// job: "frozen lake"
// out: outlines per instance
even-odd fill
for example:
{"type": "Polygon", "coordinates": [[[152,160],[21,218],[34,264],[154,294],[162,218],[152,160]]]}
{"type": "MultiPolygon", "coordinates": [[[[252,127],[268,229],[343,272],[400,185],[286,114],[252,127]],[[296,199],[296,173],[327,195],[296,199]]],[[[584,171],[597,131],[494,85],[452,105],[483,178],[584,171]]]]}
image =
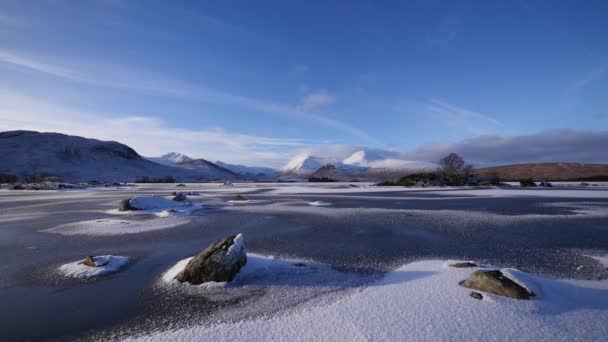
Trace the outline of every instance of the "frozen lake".
{"type": "MultiPolygon", "coordinates": [[[[365,183],[295,184],[247,183],[226,187],[219,184],[187,184],[186,188],[171,184],[141,184],[132,188],[78,190],[74,191],[0,191],[0,340],[67,339],[121,339],[143,334],[238,321],[250,321],[264,317],[279,321],[297,307],[310,304],[329,305],[353,296],[359,291],[396,277],[392,272],[416,261],[433,260],[471,260],[499,267],[514,268],[546,277],[606,282],[608,272],[602,258],[608,255],[608,186],[581,188],[572,183],[548,189],[497,189],[376,187],[365,183]],[[162,284],[162,275],[179,261],[193,255],[215,241],[235,233],[244,234],[247,251],[253,254],[258,267],[231,286],[217,289],[181,289],[162,284]],[[168,195],[174,191],[195,193],[188,198],[203,209],[170,216],[152,212],[135,215],[113,213],[121,200],[136,195],[168,195]],[[83,258],[88,255],[114,255],[130,257],[130,262],[118,272],[97,278],[70,278],[58,271],[60,266],[83,258]],[[279,265],[285,260],[297,260],[312,265],[310,269],[294,271],[279,265]],[[277,264],[264,265],[269,255],[277,257],[277,264]],[[248,201],[232,201],[237,194],[245,195],[248,201]]],[[[181,338],[162,334],[156,339],[181,338]]],[[[606,308],[594,308],[606,315],[606,308]]]]}

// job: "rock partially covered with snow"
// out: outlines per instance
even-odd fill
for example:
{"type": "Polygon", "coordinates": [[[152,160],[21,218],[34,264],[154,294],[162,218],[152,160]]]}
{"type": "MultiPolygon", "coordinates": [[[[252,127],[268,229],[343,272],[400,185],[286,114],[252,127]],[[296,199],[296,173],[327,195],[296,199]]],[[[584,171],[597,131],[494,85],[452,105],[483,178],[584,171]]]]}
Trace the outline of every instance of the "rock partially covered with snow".
{"type": "Polygon", "coordinates": [[[80,262],[83,266],[84,265],[91,267],[100,267],[105,265],[109,263],[109,260],[106,258],[100,258],[92,256],[87,256],[84,260],[80,262]]]}
{"type": "Polygon", "coordinates": [[[230,282],[247,262],[247,257],[245,251],[243,234],[237,234],[216,242],[199,253],[189,261],[184,270],[175,277],[180,282],[186,282],[196,285],[212,281],[217,282],[230,282]]]}
{"type": "Polygon", "coordinates": [[[137,209],[131,206],[130,203],[131,198],[123,200],[122,200],[119,205],[119,206],[118,210],[122,212],[126,211],[130,211],[137,210],[137,209]]]}
{"type": "Polygon", "coordinates": [[[59,267],[59,271],[68,277],[79,278],[88,278],[107,274],[117,272],[129,262],[128,258],[123,256],[104,255],[100,256],[90,256],[85,259],[65,264],[59,267]]]}
{"type": "Polygon", "coordinates": [[[460,283],[459,285],[472,289],[503,296],[519,299],[529,299],[535,295],[522,286],[502,274],[502,272],[498,270],[492,270],[488,271],[478,270],[471,274],[471,276],[466,280],[460,283]]]}

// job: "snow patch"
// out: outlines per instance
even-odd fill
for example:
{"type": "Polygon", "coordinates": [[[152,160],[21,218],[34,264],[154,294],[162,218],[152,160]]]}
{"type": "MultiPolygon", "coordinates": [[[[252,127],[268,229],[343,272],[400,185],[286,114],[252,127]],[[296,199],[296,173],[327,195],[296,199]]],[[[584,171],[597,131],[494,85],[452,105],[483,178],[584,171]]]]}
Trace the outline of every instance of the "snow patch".
{"type": "Polygon", "coordinates": [[[141,221],[114,219],[99,219],[75,222],[61,225],[50,229],[41,231],[51,233],[70,236],[75,235],[106,236],[115,235],[132,234],[143,233],[158,230],[173,228],[189,223],[189,218],[170,217],[168,218],[163,218],[141,221]]]}
{"type": "MultiPolygon", "coordinates": [[[[475,269],[445,268],[445,261],[439,260],[417,262],[400,267],[381,280],[357,291],[346,292],[336,301],[313,301],[273,315],[262,315],[256,318],[228,322],[200,324],[185,328],[156,332],[133,339],[152,341],[177,340],[214,340],[247,341],[289,340],[364,341],[370,340],[387,341],[448,341],[474,340],[493,341],[539,341],[604,340],[608,334],[608,283],[604,281],[587,281],[551,279],[512,270],[505,270],[511,275],[516,274],[526,287],[537,286],[544,296],[533,300],[517,300],[484,293],[484,300],[472,299],[468,294],[472,291],[458,285],[459,281],[467,278],[475,269]]],[[[267,266],[272,265],[272,260],[257,258],[251,255],[252,263],[247,265],[237,277],[248,275],[247,267],[251,270],[256,268],[256,260],[267,266]]]]}
{"type": "Polygon", "coordinates": [[[606,268],[608,268],[608,255],[602,256],[597,256],[587,255],[583,255],[585,256],[594,259],[600,263],[600,264],[606,268]]]}
{"type": "Polygon", "coordinates": [[[117,272],[129,262],[129,258],[123,256],[103,255],[94,257],[96,264],[102,265],[97,267],[93,267],[82,264],[84,259],[70,263],[65,264],[60,266],[58,269],[64,276],[75,278],[89,278],[117,272]]]}
{"type": "Polygon", "coordinates": [[[331,203],[318,200],[317,201],[309,202],[308,203],[309,205],[314,206],[327,206],[331,205],[331,203]]]}

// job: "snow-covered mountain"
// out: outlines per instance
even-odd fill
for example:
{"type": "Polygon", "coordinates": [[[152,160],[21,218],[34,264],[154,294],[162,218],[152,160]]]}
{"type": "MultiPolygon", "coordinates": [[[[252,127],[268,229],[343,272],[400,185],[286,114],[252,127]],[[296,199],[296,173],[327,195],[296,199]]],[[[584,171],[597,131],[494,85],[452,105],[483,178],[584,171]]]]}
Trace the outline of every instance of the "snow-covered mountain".
{"type": "Polygon", "coordinates": [[[258,180],[272,180],[276,179],[280,176],[280,172],[272,168],[264,167],[253,167],[242,165],[225,163],[220,161],[216,161],[215,164],[231,171],[238,174],[245,176],[246,178],[258,180]]]}
{"type": "Polygon", "coordinates": [[[431,170],[437,166],[430,163],[400,159],[400,155],[396,152],[370,149],[360,149],[355,151],[343,158],[338,155],[333,157],[320,157],[308,152],[300,153],[290,160],[283,169],[283,178],[291,178],[326,177],[339,180],[362,179],[373,179],[380,178],[387,174],[400,173],[412,171],[431,170]]]}
{"type": "Polygon", "coordinates": [[[189,157],[188,156],[181,153],[175,152],[171,152],[158,157],[152,157],[146,158],[157,163],[165,165],[173,165],[187,161],[189,161],[193,159],[189,157]]]}
{"type": "Polygon", "coordinates": [[[330,158],[323,158],[314,156],[307,152],[305,152],[297,155],[288,162],[282,169],[283,175],[286,176],[297,176],[306,177],[310,175],[316,171],[324,165],[333,163],[338,162],[334,159],[330,158]]]}
{"type": "Polygon", "coordinates": [[[102,181],[134,181],[138,178],[145,177],[159,178],[171,176],[180,181],[198,181],[214,179],[233,179],[239,177],[228,170],[221,172],[210,172],[213,170],[181,168],[158,164],[142,157],[131,148],[121,143],[110,141],[103,141],[56,133],[43,133],[31,131],[9,131],[0,133],[0,173],[6,173],[15,175],[22,179],[29,176],[56,176],[67,182],[81,182],[93,180],[102,181]]]}

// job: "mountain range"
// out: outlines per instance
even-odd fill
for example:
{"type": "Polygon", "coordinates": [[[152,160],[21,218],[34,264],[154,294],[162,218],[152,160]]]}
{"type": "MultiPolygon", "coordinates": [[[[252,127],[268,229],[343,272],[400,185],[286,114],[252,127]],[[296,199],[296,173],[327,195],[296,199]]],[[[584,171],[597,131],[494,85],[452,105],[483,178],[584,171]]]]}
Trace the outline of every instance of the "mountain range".
{"type": "MultiPolygon", "coordinates": [[[[0,174],[14,175],[23,180],[33,176],[55,176],[67,182],[84,182],[93,180],[105,182],[132,182],[143,177],[154,178],[171,177],[180,182],[210,181],[215,180],[270,181],[306,180],[310,177],[325,178],[344,181],[354,180],[373,181],[399,177],[411,172],[430,171],[436,168],[436,164],[401,159],[398,153],[363,148],[333,156],[329,153],[302,152],[296,155],[280,170],[267,167],[254,167],[193,158],[181,153],[173,152],[157,157],[143,157],[130,147],[115,141],[103,141],[56,133],[43,133],[32,131],[9,131],[0,133],[0,174]]],[[[490,167],[476,170],[482,175],[495,174],[506,180],[525,178],[556,180],[595,180],[608,179],[608,164],[554,163],[525,164],[490,167]]]]}

